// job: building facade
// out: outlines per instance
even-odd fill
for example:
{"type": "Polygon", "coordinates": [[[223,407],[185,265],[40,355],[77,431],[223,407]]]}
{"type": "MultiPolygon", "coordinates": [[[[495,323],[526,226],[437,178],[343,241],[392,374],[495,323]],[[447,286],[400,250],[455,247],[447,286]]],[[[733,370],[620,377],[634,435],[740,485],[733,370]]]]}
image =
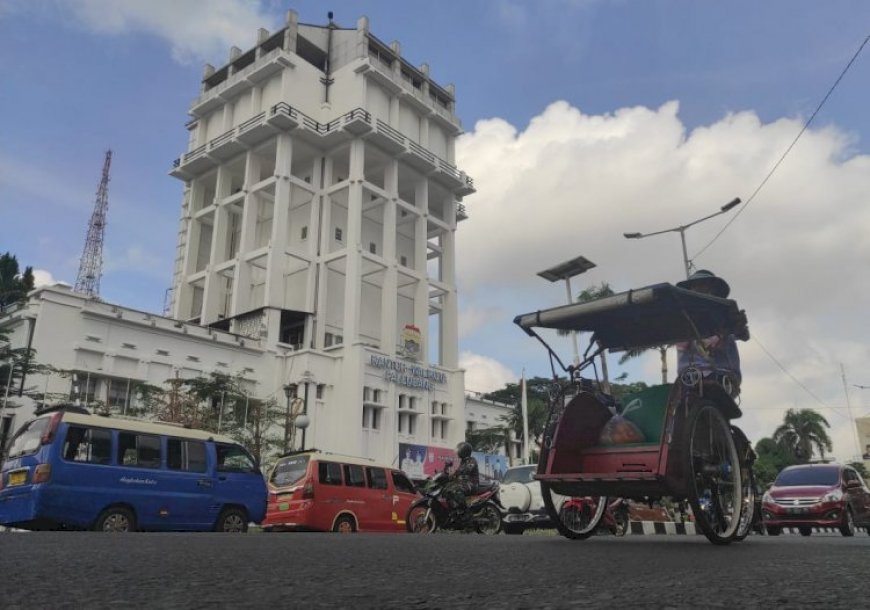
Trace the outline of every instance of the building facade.
{"type": "Polygon", "coordinates": [[[30,341],[42,361],[74,370],[107,399],[121,396],[125,378],[159,384],[167,378],[205,375],[214,371],[245,377],[262,397],[280,396],[287,383],[305,387],[308,445],[397,464],[400,444],[441,450],[454,447],[465,435],[464,373],[459,367],[455,231],[466,215],[461,199],[474,192],[472,181],[454,165],[455,138],[461,133],[452,87],[435,84],[426,65],[415,67],[402,57],[399,43],[385,44],[371,34],[365,16],[351,29],[300,24],[291,10],[279,32],[259,31],[257,46],[244,52],[234,47],[225,66],[206,66],[199,94],[190,107],[189,145],[169,173],[185,184],[168,316],[156,316],[86,298],[61,288],[38,289],[21,309],[0,321],[14,331],[16,342],[30,341]]]}

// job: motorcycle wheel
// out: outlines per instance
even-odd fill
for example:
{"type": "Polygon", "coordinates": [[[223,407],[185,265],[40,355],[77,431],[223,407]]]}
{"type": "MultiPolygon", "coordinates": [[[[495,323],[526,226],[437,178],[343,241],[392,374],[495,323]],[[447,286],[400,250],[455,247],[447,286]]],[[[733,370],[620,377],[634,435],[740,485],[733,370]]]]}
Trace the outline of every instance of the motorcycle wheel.
{"type": "Polygon", "coordinates": [[[494,535],[499,533],[502,528],[502,518],[501,513],[495,505],[491,503],[487,503],[482,506],[474,517],[476,531],[481,534],[488,535],[494,535]]]}
{"type": "Polygon", "coordinates": [[[438,527],[437,521],[430,507],[424,504],[411,505],[406,518],[406,528],[409,533],[426,534],[435,532],[438,527]]]}

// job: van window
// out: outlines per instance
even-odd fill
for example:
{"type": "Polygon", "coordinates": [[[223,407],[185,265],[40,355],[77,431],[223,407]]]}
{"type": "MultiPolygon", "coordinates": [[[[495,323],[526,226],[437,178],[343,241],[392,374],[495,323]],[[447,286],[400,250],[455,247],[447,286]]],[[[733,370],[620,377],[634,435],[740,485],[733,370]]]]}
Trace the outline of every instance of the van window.
{"type": "Polygon", "coordinates": [[[34,453],[39,449],[43,433],[47,431],[50,424],[50,417],[44,417],[26,422],[13,438],[8,453],[7,458],[12,458],[34,453]]]}
{"type": "Polygon", "coordinates": [[[406,476],[402,472],[396,471],[392,471],[393,481],[396,491],[411,493],[416,493],[416,490],[414,486],[406,476]]]}
{"type": "Polygon", "coordinates": [[[368,487],[374,489],[386,489],[388,488],[385,470],[381,468],[370,467],[366,468],[368,478],[368,487]]]}
{"type": "Polygon", "coordinates": [[[62,454],[64,460],[100,464],[109,464],[111,460],[111,452],[112,434],[110,430],[70,426],[67,432],[62,454]]]}
{"type": "Polygon", "coordinates": [[[216,444],[217,462],[217,471],[245,472],[255,472],[257,469],[256,464],[252,457],[241,447],[236,445],[228,445],[216,444]]]}
{"type": "Polygon", "coordinates": [[[337,463],[327,462],[321,461],[318,465],[319,482],[328,485],[342,485],[341,465],[337,463]]]}
{"type": "Polygon", "coordinates": [[[356,487],[365,487],[365,480],[363,467],[358,465],[346,465],[344,467],[344,476],[346,485],[356,487]]]}
{"type": "Polygon", "coordinates": [[[132,466],[144,468],[159,468],[161,464],[160,437],[122,432],[118,436],[118,464],[125,466],[132,466]]]}
{"type": "Polygon", "coordinates": [[[277,462],[270,476],[270,482],[276,486],[286,486],[295,484],[304,477],[307,471],[310,456],[306,455],[297,455],[282,458],[277,462]]]}
{"type": "Polygon", "coordinates": [[[174,470],[178,470],[194,472],[206,472],[207,468],[205,444],[201,442],[180,440],[170,438],[167,442],[167,468],[174,470]]]}

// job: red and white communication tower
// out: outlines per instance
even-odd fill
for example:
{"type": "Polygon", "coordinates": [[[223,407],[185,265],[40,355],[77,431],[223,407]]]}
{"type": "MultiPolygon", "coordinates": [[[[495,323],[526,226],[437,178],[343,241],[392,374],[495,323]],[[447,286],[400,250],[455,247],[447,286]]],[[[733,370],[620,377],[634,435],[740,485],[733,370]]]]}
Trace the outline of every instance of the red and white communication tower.
{"type": "Polygon", "coordinates": [[[102,273],[102,255],[108,205],[108,190],[109,174],[112,156],[112,150],[106,150],[101,181],[97,191],[94,208],[88,224],[87,236],[81,259],[76,283],[74,288],[75,292],[93,296],[99,296],[100,281],[102,273]]]}

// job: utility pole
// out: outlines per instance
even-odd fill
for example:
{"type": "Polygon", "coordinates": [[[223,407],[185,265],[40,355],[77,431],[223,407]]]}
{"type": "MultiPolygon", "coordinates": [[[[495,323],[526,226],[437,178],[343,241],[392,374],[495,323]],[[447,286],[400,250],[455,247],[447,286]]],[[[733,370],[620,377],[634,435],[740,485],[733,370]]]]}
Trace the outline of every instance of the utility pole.
{"type": "Polygon", "coordinates": [[[860,439],[859,439],[856,422],[853,416],[851,406],[844,365],[840,363],[841,374],[846,400],[847,411],[849,416],[849,423],[852,429],[856,444],[857,454],[856,460],[860,461],[862,454],[860,439]]]}

